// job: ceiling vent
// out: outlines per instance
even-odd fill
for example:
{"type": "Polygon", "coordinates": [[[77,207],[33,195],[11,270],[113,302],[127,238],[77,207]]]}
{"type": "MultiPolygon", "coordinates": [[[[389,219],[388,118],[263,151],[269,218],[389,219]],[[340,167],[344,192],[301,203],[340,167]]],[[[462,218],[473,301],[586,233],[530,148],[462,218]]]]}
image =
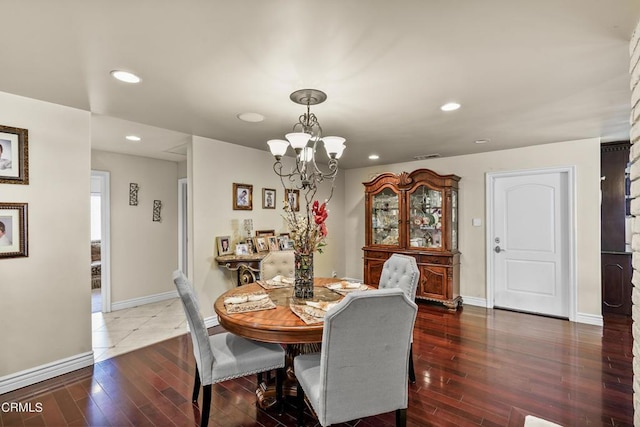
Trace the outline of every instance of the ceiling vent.
{"type": "Polygon", "coordinates": [[[442,156],[438,153],[434,153],[434,154],[421,155],[412,157],[415,160],[423,160],[437,158],[441,157],[442,156]]]}

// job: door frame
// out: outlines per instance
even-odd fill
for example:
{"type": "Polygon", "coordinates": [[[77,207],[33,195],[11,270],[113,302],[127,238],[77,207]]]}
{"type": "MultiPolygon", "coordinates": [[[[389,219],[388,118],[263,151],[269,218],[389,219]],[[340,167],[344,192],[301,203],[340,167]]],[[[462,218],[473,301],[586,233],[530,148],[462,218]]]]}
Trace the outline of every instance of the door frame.
{"type": "Polygon", "coordinates": [[[110,172],[106,171],[91,170],[91,178],[98,178],[100,183],[101,205],[101,288],[102,312],[111,312],[111,294],[110,271],[110,172]]]}
{"type": "Polygon", "coordinates": [[[495,277],[494,268],[493,243],[492,239],[494,235],[493,225],[494,217],[494,188],[496,180],[501,178],[552,173],[561,173],[566,174],[566,191],[568,212],[565,226],[568,237],[568,246],[567,250],[569,290],[568,311],[570,321],[575,322],[577,317],[577,274],[576,270],[577,262],[576,256],[577,238],[575,213],[576,199],[575,176],[575,166],[568,166],[564,167],[556,167],[518,170],[502,172],[489,172],[485,174],[486,182],[486,235],[485,239],[486,267],[487,274],[486,279],[486,305],[488,309],[494,307],[495,277]]]}
{"type": "Polygon", "coordinates": [[[179,178],[178,181],[178,269],[188,276],[189,253],[188,246],[188,198],[188,178],[179,178]]]}

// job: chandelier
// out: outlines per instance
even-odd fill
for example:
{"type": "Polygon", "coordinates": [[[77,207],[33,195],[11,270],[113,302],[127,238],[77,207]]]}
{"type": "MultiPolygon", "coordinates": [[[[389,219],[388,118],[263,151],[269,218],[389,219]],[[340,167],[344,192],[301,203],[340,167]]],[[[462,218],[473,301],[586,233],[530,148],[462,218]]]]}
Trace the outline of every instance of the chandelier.
{"type": "Polygon", "coordinates": [[[292,132],[285,135],[286,140],[276,139],[267,141],[271,152],[276,160],[273,167],[276,174],[280,177],[284,188],[292,188],[304,191],[308,204],[317,191],[317,185],[326,180],[330,180],[332,185],[329,200],[333,193],[333,183],[338,172],[338,160],[341,156],[345,147],[345,139],[337,136],[322,136],[322,129],[315,115],[310,112],[310,106],[319,104],[325,101],[327,96],[324,92],[314,89],[302,89],[294,92],[290,95],[290,99],[297,104],[306,105],[307,109],[306,113],[299,116],[298,122],[294,124],[292,132]],[[287,172],[281,160],[290,146],[295,153],[295,164],[287,172]],[[318,165],[317,156],[320,143],[324,146],[328,159],[327,166],[318,165]]]}

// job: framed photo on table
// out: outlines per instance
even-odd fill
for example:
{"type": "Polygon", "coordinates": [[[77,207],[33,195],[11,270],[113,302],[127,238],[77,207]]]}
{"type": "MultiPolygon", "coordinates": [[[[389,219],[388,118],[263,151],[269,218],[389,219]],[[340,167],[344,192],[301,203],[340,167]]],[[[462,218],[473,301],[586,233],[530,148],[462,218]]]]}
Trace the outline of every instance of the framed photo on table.
{"type": "Polygon", "coordinates": [[[279,251],[280,249],[278,242],[278,238],[275,236],[268,236],[267,239],[269,250],[270,251],[279,251]]]}
{"type": "Polygon", "coordinates": [[[216,239],[218,254],[218,256],[226,255],[231,254],[233,253],[231,249],[230,236],[218,236],[216,239]]]}
{"type": "Polygon", "coordinates": [[[232,195],[233,199],[233,210],[252,210],[252,194],[253,186],[248,184],[243,184],[233,183],[233,191],[232,195]]]}
{"type": "Polygon", "coordinates": [[[28,130],[0,125],[0,184],[29,184],[28,154],[28,130]]]}
{"type": "Polygon", "coordinates": [[[262,204],[263,209],[275,209],[276,205],[276,191],[275,189],[263,188],[262,200],[263,206],[262,204]]]}
{"type": "Polygon", "coordinates": [[[28,218],[27,211],[28,203],[0,203],[0,258],[28,257],[28,227],[27,222],[28,218]]]}
{"type": "Polygon", "coordinates": [[[257,253],[268,252],[269,248],[268,247],[267,237],[256,237],[254,246],[257,252],[257,253]]]}

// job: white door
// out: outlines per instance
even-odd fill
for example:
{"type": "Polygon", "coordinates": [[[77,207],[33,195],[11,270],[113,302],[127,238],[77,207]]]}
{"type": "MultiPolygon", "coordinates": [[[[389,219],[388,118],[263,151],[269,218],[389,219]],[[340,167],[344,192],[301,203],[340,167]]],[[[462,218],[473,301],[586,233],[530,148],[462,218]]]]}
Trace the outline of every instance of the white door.
{"type": "Polygon", "coordinates": [[[492,265],[494,297],[494,306],[523,311],[563,317],[570,317],[569,244],[569,181],[568,172],[555,170],[509,174],[492,177],[492,208],[489,258],[492,265]]]}

